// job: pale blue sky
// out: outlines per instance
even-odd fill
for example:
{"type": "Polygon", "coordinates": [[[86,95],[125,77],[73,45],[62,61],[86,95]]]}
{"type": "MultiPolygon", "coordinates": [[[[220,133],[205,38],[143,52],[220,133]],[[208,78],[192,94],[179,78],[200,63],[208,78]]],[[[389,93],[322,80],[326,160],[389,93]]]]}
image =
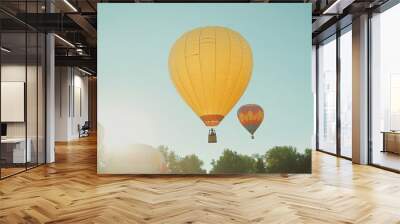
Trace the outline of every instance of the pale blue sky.
{"type": "Polygon", "coordinates": [[[268,148],[278,145],[292,145],[302,151],[305,147],[310,147],[313,128],[313,104],[311,88],[311,4],[111,4],[99,4],[98,19],[98,121],[103,127],[105,140],[101,143],[109,148],[116,146],[137,143],[149,144],[153,146],[166,145],[180,155],[197,154],[205,163],[205,168],[209,169],[211,160],[218,158],[225,147],[249,155],[256,153],[264,154],[268,148]],[[168,68],[168,54],[176,39],[189,30],[203,26],[224,26],[239,32],[249,43],[253,52],[253,69],[252,78],[246,91],[242,97],[217,128],[218,144],[207,144],[208,129],[177,93],[170,79],[168,68]],[[237,119],[236,112],[240,105],[254,103],[261,105],[265,112],[265,119],[255,134],[255,139],[251,140],[249,134],[241,125],[237,119]]]}

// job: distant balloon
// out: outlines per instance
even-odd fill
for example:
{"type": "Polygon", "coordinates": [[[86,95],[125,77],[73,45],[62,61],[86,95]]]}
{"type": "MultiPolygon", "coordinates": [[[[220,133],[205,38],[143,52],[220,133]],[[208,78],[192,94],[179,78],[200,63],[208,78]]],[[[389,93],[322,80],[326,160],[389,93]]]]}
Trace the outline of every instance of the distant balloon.
{"type": "Polygon", "coordinates": [[[248,83],[251,78],[252,66],[252,52],[249,44],[238,32],[224,27],[211,26],[197,28],[183,34],[174,44],[170,52],[169,59],[169,68],[172,81],[181,97],[191,108],[209,129],[209,143],[216,142],[216,135],[215,131],[212,127],[218,126],[223,119],[231,110],[247,88],[248,83]]]}
{"type": "Polygon", "coordinates": [[[238,110],[237,115],[240,122],[248,131],[251,135],[251,138],[254,139],[254,134],[255,132],[263,121],[264,117],[264,112],[262,108],[259,105],[255,104],[248,104],[241,106],[238,110]]]}

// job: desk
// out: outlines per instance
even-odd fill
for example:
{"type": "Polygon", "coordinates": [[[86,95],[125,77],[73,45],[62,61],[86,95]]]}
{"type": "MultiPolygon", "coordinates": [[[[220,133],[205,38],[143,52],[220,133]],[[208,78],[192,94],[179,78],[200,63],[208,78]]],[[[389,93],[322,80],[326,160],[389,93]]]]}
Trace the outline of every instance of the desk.
{"type": "Polygon", "coordinates": [[[389,131],[391,132],[382,132],[383,134],[383,151],[381,152],[390,152],[398,154],[400,154],[400,132],[393,132],[389,131]]]}
{"type": "Polygon", "coordinates": [[[6,163],[12,163],[16,164],[20,163],[31,162],[31,145],[32,143],[30,138],[27,139],[28,145],[27,143],[26,152],[25,151],[25,138],[7,138],[5,139],[1,139],[2,152],[2,156],[6,161],[6,163]]]}

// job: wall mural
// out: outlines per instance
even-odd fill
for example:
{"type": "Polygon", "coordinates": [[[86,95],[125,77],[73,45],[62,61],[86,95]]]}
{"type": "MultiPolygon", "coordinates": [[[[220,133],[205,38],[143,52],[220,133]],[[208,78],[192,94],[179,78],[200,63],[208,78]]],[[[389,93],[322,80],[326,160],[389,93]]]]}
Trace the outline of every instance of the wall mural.
{"type": "Polygon", "coordinates": [[[307,4],[106,4],[99,4],[98,23],[98,174],[192,174],[311,173],[311,142],[313,131],[313,107],[311,87],[311,5],[307,4]]]}

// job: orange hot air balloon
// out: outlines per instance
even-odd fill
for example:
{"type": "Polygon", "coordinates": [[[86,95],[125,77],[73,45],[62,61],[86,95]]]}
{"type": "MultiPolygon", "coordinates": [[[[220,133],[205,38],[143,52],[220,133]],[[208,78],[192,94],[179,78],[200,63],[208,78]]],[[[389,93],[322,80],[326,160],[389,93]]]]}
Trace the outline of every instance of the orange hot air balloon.
{"type": "Polygon", "coordinates": [[[224,27],[211,26],[198,28],[183,34],[174,44],[170,52],[169,59],[169,68],[172,81],[180,95],[183,99],[200,118],[206,126],[211,128],[209,131],[209,143],[216,142],[216,136],[215,131],[212,127],[218,126],[223,119],[230,111],[242,95],[247,87],[249,81],[251,77],[252,67],[252,54],[250,46],[246,40],[237,32],[224,27]]]}
{"type": "Polygon", "coordinates": [[[240,122],[248,131],[251,135],[251,138],[254,139],[254,134],[255,132],[263,121],[264,117],[264,112],[262,108],[259,105],[255,104],[248,104],[241,106],[238,110],[237,115],[240,122]]]}

